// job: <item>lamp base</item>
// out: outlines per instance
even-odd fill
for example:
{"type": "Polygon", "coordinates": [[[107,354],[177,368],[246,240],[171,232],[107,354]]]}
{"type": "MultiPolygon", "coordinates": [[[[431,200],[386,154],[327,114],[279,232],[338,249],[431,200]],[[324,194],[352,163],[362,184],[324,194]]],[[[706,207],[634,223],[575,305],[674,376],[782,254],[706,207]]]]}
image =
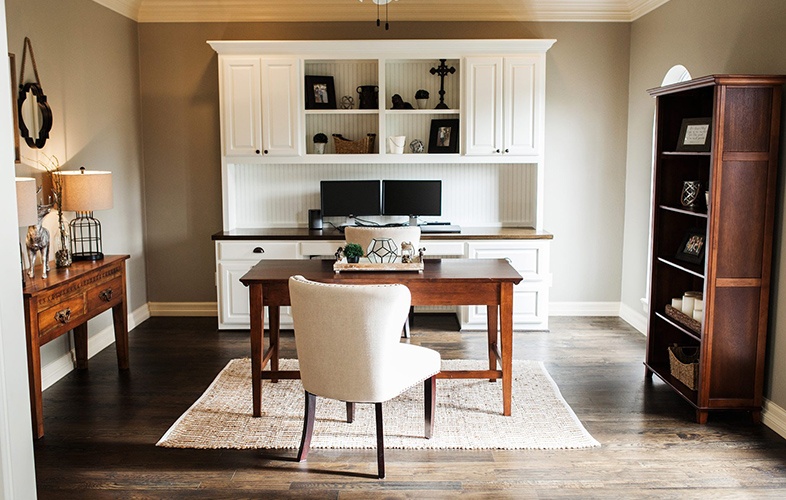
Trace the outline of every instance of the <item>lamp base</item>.
{"type": "Polygon", "coordinates": [[[75,253],[71,256],[73,261],[96,261],[104,259],[104,254],[100,252],[92,252],[90,253],[75,253]]]}

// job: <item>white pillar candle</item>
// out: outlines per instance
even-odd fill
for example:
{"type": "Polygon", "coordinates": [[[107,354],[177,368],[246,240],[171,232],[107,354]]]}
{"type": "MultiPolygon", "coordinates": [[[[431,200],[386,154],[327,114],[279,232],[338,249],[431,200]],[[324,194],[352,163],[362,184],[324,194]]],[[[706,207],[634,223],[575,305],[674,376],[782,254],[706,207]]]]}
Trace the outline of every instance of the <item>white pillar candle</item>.
{"type": "Polygon", "coordinates": [[[704,318],[704,314],[703,310],[697,310],[695,308],[692,314],[693,319],[702,323],[704,318]]]}
{"type": "Polygon", "coordinates": [[[684,295],[682,301],[682,312],[690,317],[693,314],[695,298],[690,296],[684,295]]]}
{"type": "Polygon", "coordinates": [[[703,300],[698,298],[694,300],[694,311],[702,311],[704,310],[703,305],[703,300]]]}
{"type": "Polygon", "coordinates": [[[671,302],[671,306],[676,309],[681,311],[682,309],[682,302],[683,302],[681,298],[672,298],[671,302]]]}

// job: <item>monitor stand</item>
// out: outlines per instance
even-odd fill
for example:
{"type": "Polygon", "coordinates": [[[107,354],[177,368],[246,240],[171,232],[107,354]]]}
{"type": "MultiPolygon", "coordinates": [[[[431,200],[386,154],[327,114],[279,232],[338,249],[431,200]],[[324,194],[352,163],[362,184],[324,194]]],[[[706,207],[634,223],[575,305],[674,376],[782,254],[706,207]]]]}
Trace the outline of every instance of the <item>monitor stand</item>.
{"type": "Polygon", "coordinates": [[[409,219],[408,225],[412,227],[417,227],[418,225],[418,216],[410,216],[409,219]]]}

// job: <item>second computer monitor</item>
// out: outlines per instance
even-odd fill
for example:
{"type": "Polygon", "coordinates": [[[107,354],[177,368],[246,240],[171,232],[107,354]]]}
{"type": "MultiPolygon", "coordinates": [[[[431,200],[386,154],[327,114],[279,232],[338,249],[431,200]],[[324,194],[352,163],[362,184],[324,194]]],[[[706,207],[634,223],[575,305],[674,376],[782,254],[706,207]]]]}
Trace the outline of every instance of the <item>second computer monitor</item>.
{"type": "Polygon", "coordinates": [[[441,180],[382,180],[382,214],[390,216],[409,216],[413,218],[420,216],[441,216],[441,180]]]}

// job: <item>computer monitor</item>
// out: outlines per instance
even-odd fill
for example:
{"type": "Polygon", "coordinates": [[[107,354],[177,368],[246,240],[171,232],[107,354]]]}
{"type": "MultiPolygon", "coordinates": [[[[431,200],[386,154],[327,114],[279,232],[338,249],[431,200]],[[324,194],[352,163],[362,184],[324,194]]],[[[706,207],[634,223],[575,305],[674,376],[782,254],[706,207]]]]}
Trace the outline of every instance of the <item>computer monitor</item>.
{"type": "Polygon", "coordinates": [[[441,180],[382,180],[382,214],[390,216],[410,216],[410,224],[416,224],[417,216],[441,216],[441,180]]]}
{"type": "Polygon", "coordinates": [[[321,205],[321,213],[322,217],[342,216],[346,217],[380,215],[380,180],[333,180],[320,182],[321,205]]]}

